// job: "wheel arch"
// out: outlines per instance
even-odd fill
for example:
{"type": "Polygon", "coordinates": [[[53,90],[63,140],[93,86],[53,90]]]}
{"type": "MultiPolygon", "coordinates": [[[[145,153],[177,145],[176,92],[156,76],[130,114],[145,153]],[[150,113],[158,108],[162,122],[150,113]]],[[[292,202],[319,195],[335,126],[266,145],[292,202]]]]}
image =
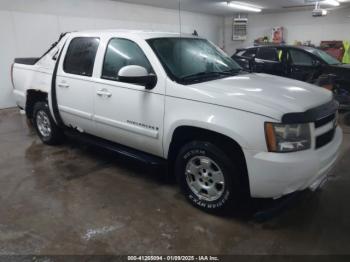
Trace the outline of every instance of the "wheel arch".
{"type": "Polygon", "coordinates": [[[34,107],[37,102],[48,102],[48,93],[46,92],[40,91],[42,90],[29,89],[28,91],[27,89],[26,99],[25,110],[27,117],[31,119],[33,116],[33,111],[34,107]]]}
{"type": "Polygon", "coordinates": [[[243,149],[239,142],[232,138],[224,134],[211,130],[201,127],[190,125],[182,125],[176,127],[173,132],[171,137],[171,141],[168,148],[167,152],[167,156],[169,163],[169,171],[174,170],[174,166],[177,155],[182,146],[187,143],[194,140],[207,141],[212,143],[217,146],[227,154],[231,158],[237,159],[237,161],[241,170],[241,175],[239,179],[242,186],[243,184],[242,192],[250,195],[250,191],[248,171],[247,166],[246,159],[244,154],[243,149]]]}

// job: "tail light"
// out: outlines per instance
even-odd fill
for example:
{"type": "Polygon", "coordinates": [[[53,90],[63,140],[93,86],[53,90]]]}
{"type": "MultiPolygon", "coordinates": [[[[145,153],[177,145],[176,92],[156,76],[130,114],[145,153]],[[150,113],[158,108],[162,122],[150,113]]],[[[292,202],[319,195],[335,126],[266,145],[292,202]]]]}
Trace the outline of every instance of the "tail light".
{"type": "Polygon", "coordinates": [[[11,79],[13,90],[15,88],[14,84],[13,73],[14,67],[14,63],[12,63],[11,68],[11,79]]]}

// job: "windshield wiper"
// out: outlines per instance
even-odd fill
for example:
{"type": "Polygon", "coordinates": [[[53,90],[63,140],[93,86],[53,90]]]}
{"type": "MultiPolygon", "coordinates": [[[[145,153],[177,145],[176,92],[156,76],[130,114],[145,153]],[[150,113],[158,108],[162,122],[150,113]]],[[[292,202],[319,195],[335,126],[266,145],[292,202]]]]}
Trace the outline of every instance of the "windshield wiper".
{"type": "Polygon", "coordinates": [[[211,77],[219,76],[221,75],[216,72],[202,72],[198,73],[190,75],[185,76],[181,78],[181,80],[185,81],[187,80],[191,80],[199,78],[200,80],[200,78],[204,78],[211,77]]]}
{"type": "Polygon", "coordinates": [[[229,70],[221,72],[221,73],[225,74],[224,73],[228,75],[234,75],[238,74],[243,70],[241,69],[231,69],[233,70],[229,70]]]}

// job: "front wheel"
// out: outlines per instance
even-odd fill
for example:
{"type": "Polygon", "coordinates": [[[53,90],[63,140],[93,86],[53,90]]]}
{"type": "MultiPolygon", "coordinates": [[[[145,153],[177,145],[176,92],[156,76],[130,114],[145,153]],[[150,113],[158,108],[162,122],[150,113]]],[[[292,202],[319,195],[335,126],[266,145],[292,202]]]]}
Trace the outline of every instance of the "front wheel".
{"type": "Polygon", "coordinates": [[[239,189],[239,169],[234,165],[234,160],[229,158],[226,153],[213,144],[208,142],[194,141],[182,147],[177,157],[175,170],[177,178],[183,192],[190,203],[199,208],[207,212],[218,213],[229,211],[234,209],[240,200],[239,189]]]}
{"type": "Polygon", "coordinates": [[[33,112],[33,123],[38,135],[42,141],[46,144],[51,145],[55,145],[60,144],[63,140],[63,134],[62,130],[58,127],[51,116],[51,115],[48,104],[45,102],[39,102],[35,104],[33,112]]]}

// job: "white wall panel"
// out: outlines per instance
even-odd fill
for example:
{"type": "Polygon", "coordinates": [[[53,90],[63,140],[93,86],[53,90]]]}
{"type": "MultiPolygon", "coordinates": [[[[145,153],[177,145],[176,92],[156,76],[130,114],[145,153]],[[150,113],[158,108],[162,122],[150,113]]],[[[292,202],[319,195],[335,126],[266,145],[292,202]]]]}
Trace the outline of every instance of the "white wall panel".
{"type": "MultiPolygon", "coordinates": [[[[0,0],[0,34],[2,35],[0,43],[0,109],[14,105],[11,92],[10,75],[10,67],[14,57],[39,57],[53,42],[57,40],[61,32],[81,30],[98,29],[142,29],[147,30],[179,32],[179,11],[140,5],[130,4],[115,1],[103,0],[0,0]]],[[[219,31],[223,23],[223,18],[201,14],[182,12],[182,28],[185,33],[192,33],[195,28],[202,35],[217,43],[221,40],[219,31]]]]}
{"type": "MultiPolygon", "coordinates": [[[[95,22],[95,20],[90,18],[82,17],[80,17],[58,16],[59,24],[59,31],[62,32],[66,32],[82,30],[91,30],[96,29],[95,22]]],[[[56,37],[57,39],[57,34],[56,37]]]]}
{"type": "Polygon", "coordinates": [[[14,28],[12,23],[8,23],[8,21],[12,21],[12,16],[11,12],[0,11],[0,35],[2,36],[0,42],[0,108],[5,108],[10,107],[14,105],[14,101],[12,98],[12,87],[10,75],[10,66],[16,53],[14,33],[13,35],[14,28]]]}
{"type": "Polygon", "coordinates": [[[17,53],[16,51],[17,56],[22,57],[35,57],[45,52],[49,48],[48,43],[53,43],[58,37],[59,33],[58,20],[56,16],[52,15],[35,14],[29,13],[16,12],[12,12],[14,25],[14,31],[16,43],[17,53]]]}
{"type": "Polygon", "coordinates": [[[233,54],[236,48],[251,46],[256,38],[267,35],[271,38],[271,32],[273,27],[282,26],[285,28],[285,39],[288,44],[292,44],[296,41],[304,41],[311,40],[314,44],[319,45],[321,40],[350,40],[350,8],[342,8],[330,11],[329,16],[315,18],[311,16],[311,11],[304,11],[284,13],[262,14],[255,14],[249,15],[248,30],[248,37],[246,41],[232,41],[232,17],[225,17],[225,49],[229,54],[233,54]]]}

